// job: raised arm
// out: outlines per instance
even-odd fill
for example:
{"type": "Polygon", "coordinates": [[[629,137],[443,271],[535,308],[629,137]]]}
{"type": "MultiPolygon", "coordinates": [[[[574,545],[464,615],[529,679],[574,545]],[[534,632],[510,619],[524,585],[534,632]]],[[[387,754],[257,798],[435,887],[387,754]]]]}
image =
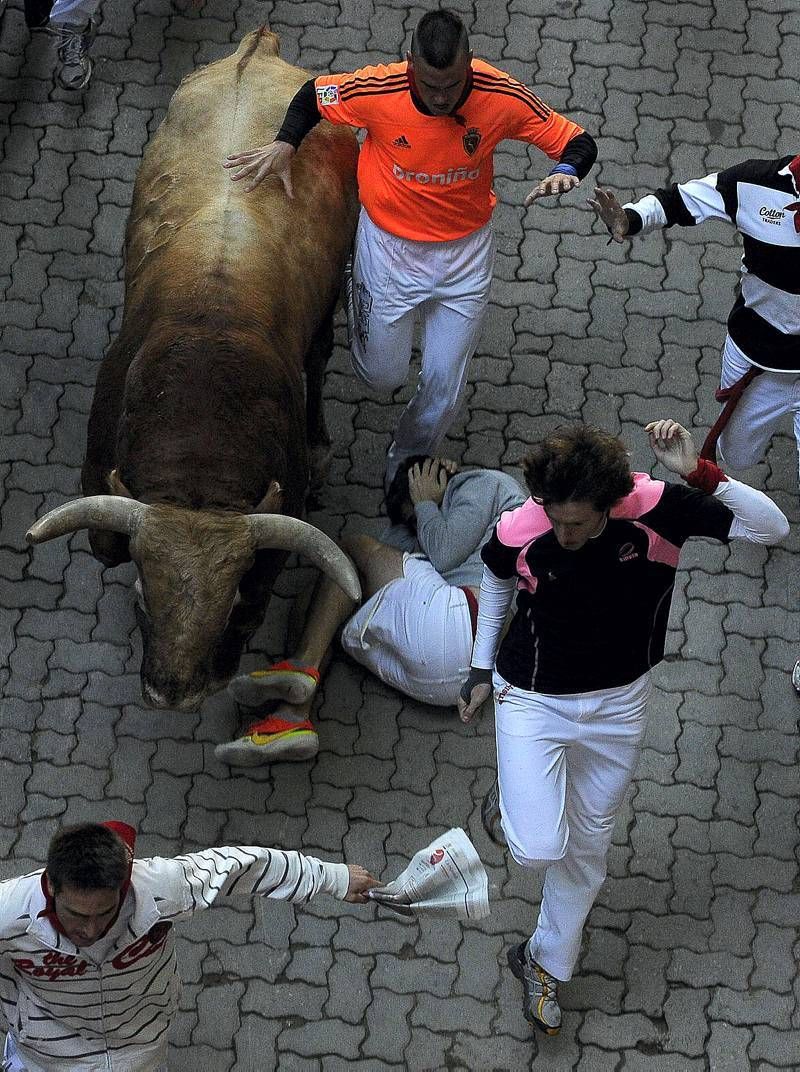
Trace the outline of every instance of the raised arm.
{"type": "Polygon", "coordinates": [[[733,516],[727,536],[731,539],[743,539],[753,543],[774,544],[785,538],[789,532],[789,521],[774,502],[764,493],[728,476],[716,464],[699,458],[691,434],[675,420],[662,419],[650,423],[646,427],[654,454],[663,465],[671,471],[680,475],[692,486],[712,495],[729,509],[733,516]]]}
{"type": "Polygon", "coordinates": [[[722,171],[681,183],[675,183],[645,195],[637,201],[621,205],[612,190],[595,187],[595,199],[588,199],[588,203],[605,226],[614,241],[621,242],[626,238],[671,226],[693,226],[713,218],[731,221],[736,187],[740,179],[746,179],[752,167],[752,161],[722,171]]]}
{"type": "Polygon", "coordinates": [[[480,548],[490,527],[497,518],[496,503],[496,491],[488,495],[480,494],[488,490],[488,480],[482,479],[478,473],[459,482],[459,486],[454,486],[443,510],[442,505],[448,483],[448,474],[452,475],[457,467],[450,460],[434,458],[414,467],[409,471],[409,494],[415,509],[417,538],[420,548],[437,571],[442,573],[461,565],[480,548]]]}

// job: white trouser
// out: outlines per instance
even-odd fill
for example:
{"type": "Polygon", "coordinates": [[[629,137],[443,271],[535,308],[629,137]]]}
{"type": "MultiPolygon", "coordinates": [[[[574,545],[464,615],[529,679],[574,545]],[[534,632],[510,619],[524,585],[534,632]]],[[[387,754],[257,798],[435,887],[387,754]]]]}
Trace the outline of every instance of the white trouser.
{"type": "Polygon", "coordinates": [[[95,15],[99,7],[100,0],[56,0],[50,12],[49,23],[58,25],[84,26],[88,20],[95,15]]]}
{"type": "Polygon", "coordinates": [[[557,979],[568,981],[578,958],[583,925],[606,876],[606,860],[616,816],[626,794],[640,754],[650,682],[649,672],[627,686],[587,693],[557,696],[545,695],[512,687],[496,671],[493,676],[501,817],[510,852],[520,866],[546,869],[539,918],[529,946],[534,959],[557,979]]]}
{"type": "Polygon", "coordinates": [[[460,587],[449,585],[424,557],[404,554],[403,576],[384,586],[361,606],[343,628],[341,639],[342,646],[347,653],[385,683],[418,701],[439,706],[455,706],[460,688],[469,671],[473,640],[471,620],[466,596],[460,587]]]}
{"type": "MultiPolygon", "coordinates": [[[[769,442],[780,420],[790,412],[793,416],[795,436],[800,453],[800,373],[780,373],[764,371],[747,386],[728,424],[721,435],[718,444],[718,454],[721,465],[728,465],[735,469],[742,469],[756,464],[764,458],[769,442]]],[[[737,345],[727,335],[722,356],[721,387],[726,388],[737,382],[753,365],[737,345]]]]}
{"type": "Polygon", "coordinates": [[[389,455],[386,477],[390,480],[400,460],[413,454],[435,454],[459,409],[470,360],[476,348],[487,308],[494,261],[494,238],[490,223],[462,239],[440,242],[425,242],[402,239],[377,227],[362,208],[357,231],[353,271],[355,315],[352,361],[356,374],[372,389],[389,394],[406,383],[416,319],[420,317],[422,362],[416,392],[402,414],[389,455]]]}

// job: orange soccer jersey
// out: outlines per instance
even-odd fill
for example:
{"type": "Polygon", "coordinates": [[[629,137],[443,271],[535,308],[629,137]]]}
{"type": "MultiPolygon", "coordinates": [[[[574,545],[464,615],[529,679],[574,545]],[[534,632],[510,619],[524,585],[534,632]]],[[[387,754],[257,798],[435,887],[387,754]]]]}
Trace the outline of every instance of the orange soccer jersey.
{"type": "Polygon", "coordinates": [[[332,122],[366,128],[367,135],[359,157],[358,178],[361,201],[372,220],[383,229],[404,238],[426,241],[442,241],[463,237],[487,223],[496,203],[493,182],[493,149],[506,137],[532,143],[553,159],[558,159],[571,139],[582,132],[582,128],[552,110],[519,81],[481,60],[472,60],[472,88],[455,116],[430,116],[421,111],[412,100],[406,62],[366,67],[351,73],[316,77],[317,105],[322,117],[332,122]]]}

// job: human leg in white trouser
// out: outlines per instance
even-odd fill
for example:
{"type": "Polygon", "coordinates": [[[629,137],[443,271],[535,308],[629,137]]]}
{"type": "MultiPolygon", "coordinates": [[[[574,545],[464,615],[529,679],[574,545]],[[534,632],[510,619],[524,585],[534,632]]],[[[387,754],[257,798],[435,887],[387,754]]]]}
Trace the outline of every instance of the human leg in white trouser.
{"type": "Polygon", "coordinates": [[[647,674],[625,687],[569,696],[547,696],[511,687],[496,673],[494,679],[500,803],[503,827],[512,856],[521,866],[546,869],[539,919],[529,947],[531,957],[557,980],[569,980],[578,956],[583,925],[606,876],[606,860],[616,816],[632,778],[640,753],[651,680],[647,674]]]}
{"type": "MultiPolygon", "coordinates": [[[[800,454],[800,373],[779,373],[764,371],[747,386],[718,442],[718,454],[721,464],[737,469],[747,468],[763,460],[771,439],[783,417],[790,412],[793,416],[795,437],[800,454]]],[[[728,335],[723,351],[721,378],[721,388],[729,387],[742,377],[753,365],[728,335]]]]}
{"type": "Polygon", "coordinates": [[[370,388],[388,394],[405,384],[410,362],[415,322],[419,316],[422,326],[422,365],[416,393],[401,416],[386,468],[390,480],[399,462],[412,454],[435,454],[459,409],[470,360],[476,348],[487,307],[494,257],[494,241],[489,225],[462,239],[446,242],[419,242],[399,238],[375,226],[362,209],[357,236],[353,272],[356,329],[353,344],[353,369],[370,388]]]}
{"type": "Polygon", "coordinates": [[[99,0],[55,0],[50,15],[50,23],[59,25],[66,24],[77,26],[85,25],[88,20],[94,17],[99,7],[99,0]]]}

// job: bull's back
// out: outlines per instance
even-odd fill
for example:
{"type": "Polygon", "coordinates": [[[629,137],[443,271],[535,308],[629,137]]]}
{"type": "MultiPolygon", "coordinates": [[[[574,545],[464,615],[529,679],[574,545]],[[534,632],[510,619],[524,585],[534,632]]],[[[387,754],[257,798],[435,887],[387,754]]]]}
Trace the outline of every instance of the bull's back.
{"type": "Polygon", "coordinates": [[[232,313],[231,296],[243,293],[250,308],[264,308],[264,316],[280,325],[297,313],[313,327],[333,300],[355,224],[357,205],[355,174],[357,147],[352,131],[322,123],[305,139],[293,163],[294,199],[289,201],[278,179],[270,178],[249,194],[222,166],[223,158],[233,152],[273,141],[290,101],[309,74],[280,60],[277,36],[264,29],[247,35],[234,54],[187,77],[174,95],[164,121],[147,149],[137,179],[126,241],[127,311],[141,324],[153,316],[177,312],[182,303],[212,305],[221,300],[232,313]]]}

